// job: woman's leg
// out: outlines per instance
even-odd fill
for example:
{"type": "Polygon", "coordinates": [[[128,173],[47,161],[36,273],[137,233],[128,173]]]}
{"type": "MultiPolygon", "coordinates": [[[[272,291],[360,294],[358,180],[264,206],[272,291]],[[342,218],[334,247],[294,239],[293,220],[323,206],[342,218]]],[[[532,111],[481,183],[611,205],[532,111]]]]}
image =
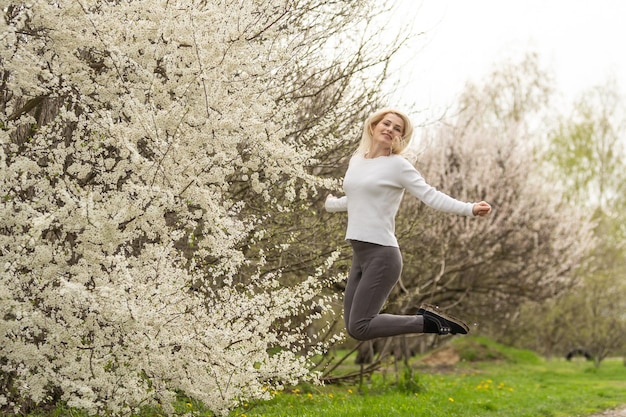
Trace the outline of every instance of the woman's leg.
{"type": "Polygon", "coordinates": [[[360,264],[359,264],[356,252],[354,252],[350,271],[344,293],[344,319],[346,328],[350,336],[355,337],[350,332],[350,321],[352,305],[356,290],[361,280],[362,272],[360,264]]]}
{"type": "Polygon", "coordinates": [[[356,241],[351,241],[354,253],[352,265],[345,292],[344,305],[344,312],[347,330],[349,335],[358,340],[365,340],[402,334],[423,332],[423,317],[415,315],[401,315],[379,314],[389,294],[399,278],[402,267],[402,258],[398,248],[356,241]]]}

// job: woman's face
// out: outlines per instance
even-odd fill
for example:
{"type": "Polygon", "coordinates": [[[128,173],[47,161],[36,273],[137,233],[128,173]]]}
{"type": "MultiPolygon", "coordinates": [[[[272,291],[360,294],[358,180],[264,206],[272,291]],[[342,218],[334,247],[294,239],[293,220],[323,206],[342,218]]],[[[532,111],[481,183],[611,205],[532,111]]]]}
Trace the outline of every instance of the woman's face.
{"type": "Polygon", "coordinates": [[[403,136],[404,132],[404,120],[399,116],[392,113],[387,113],[380,122],[374,126],[372,133],[373,146],[380,146],[386,149],[391,148],[392,144],[394,138],[403,136]]]}

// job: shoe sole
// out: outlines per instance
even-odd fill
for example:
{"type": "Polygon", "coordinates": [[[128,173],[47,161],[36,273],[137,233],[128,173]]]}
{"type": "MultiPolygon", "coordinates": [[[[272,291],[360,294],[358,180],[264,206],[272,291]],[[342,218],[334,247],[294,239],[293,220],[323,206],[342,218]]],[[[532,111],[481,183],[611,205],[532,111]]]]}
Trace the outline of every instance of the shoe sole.
{"type": "Polygon", "coordinates": [[[452,315],[445,313],[441,312],[438,307],[433,305],[427,304],[422,304],[418,310],[418,314],[422,314],[425,312],[427,312],[438,317],[442,318],[447,321],[452,325],[456,325],[457,328],[453,328],[455,332],[449,332],[453,334],[459,333],[462,334],[467,334],[470,330],[468,325],[458,318],[452,315]]]}

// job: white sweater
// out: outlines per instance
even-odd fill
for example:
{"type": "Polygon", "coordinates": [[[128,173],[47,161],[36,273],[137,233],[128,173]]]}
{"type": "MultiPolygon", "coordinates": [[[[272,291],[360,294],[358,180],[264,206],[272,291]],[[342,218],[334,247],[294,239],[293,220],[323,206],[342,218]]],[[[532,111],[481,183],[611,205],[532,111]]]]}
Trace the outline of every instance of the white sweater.
{"type": "Polygon", "coordinates": [[[325,209],[330,212],[348,211],[348,222],[346,239],[362,241],[381,245],[399,247],[395,234],[395,217],[399,208],[405,189],[430,207],[441,211],[460,215],[473,216],[473,203],[465,203],[451,197],[429,185],[411,163],[400,155],[383,156],[368,160],[363,155],[354,155],[349,162],[349,166],[344,178],[344,197],[327,199],[325,209]]]}

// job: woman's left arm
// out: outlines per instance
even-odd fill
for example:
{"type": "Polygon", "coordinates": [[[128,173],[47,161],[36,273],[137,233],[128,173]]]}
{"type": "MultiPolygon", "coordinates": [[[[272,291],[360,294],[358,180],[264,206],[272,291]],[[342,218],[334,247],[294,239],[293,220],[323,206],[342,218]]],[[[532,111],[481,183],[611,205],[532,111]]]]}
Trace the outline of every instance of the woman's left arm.
{"type": "MultiPolygon", "coordinates": [[[[475,216],[475,208],[476,204],[458,200],[438,190],[434,187],[428,184],[422,176],[412,164],[403,158],[402,164],[402,168],[399,172],[400,175],[399,180],[401,185],[409,192],[430,207],[443,212],[467,216],[475,216]]],[[[485,208],[480,208],[481,214],[485,208]]]]}

